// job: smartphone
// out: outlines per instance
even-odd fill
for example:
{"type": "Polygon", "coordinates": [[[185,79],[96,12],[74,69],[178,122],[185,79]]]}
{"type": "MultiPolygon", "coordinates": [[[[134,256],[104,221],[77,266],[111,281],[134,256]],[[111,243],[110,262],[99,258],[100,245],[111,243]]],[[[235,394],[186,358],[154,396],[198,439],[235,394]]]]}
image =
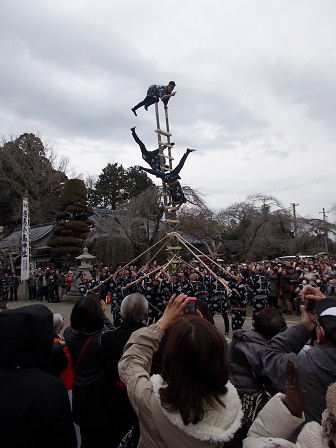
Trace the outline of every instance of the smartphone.
{"type": "Polygon", "coordinates": [[[184,310],[184,314],[196,314],[196,302],[197,298],[195,297],[189,297],[189,301],[184,310]]]}
{"type": "Polygon", "coordinates": [[[311,312],[315,311],[315,306],[316,302],[314,300],[310,300],[306,299],[305,301],[304,299],[304,305],[307,312],[311,312]]]}

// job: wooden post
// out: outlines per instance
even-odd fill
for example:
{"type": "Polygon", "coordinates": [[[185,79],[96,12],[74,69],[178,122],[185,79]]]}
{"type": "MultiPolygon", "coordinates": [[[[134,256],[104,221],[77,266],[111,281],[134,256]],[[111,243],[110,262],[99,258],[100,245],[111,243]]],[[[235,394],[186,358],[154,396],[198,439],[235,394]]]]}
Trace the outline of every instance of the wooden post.
{"type": "MultiPolygon", "coordinates": [[[[171,229],[177,227],[180,221],[177,219],[176,210],[180,207],[175,207],[171,204],[171,200],[166,183],[162,181],[162,185],[164,208],[164,213],[166,225],[167,245],[167,256],[171,258],[177,256],[182,246],[178,246],[176,238],[171,236],[171,229]]],[[[173,170],[172,163],[174,159],[172,156],[172,151],[173,145],[170,141],[171,134],[169,126],[168,107],[164,106],[166,130],[161,129],[160,124],[159,110],[158,103],[155,103],[156,121],[157,128],[155,131],[158,136],[158,140],[160,159],[160,166],[163,171],[165,165],[169,167],[168,171],[173,170]],[[162,136],[167,137],[167,142],[162,142],[162,136]],[[164,154],[164,149],[168,149],[168,155],[164,154]]]]}

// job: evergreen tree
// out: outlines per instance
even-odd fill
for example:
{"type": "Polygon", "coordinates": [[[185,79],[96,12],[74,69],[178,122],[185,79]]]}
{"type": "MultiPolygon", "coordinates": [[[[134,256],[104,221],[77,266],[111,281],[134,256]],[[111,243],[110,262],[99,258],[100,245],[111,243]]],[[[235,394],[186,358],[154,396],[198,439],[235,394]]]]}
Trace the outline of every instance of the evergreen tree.
{"type": "Polygon", "coordinates": [[[52,248],[52,255],[55,257],[73,257],[77,256],[81,253],[86,239],[94,222],[88,218],[93,214],[93,209],[87,204],[87,193],[85,185],[83,181],[79,179],[71,179],[65,183],[65,185],[60,197],[59,210],[56,216],[57,223],[53,230],[53,233],[47,244],[52,248]]]}
{"type": "Polygon", "coordinates": [[[132,167],[125,170],[121,164],[119,167],[118,163],[111,164],[109,163],[102,171],[94,187],[90,189],[89,201],[94,207],[114,210],[120,204],[131,199],[154,184],[149,178],[146,173],[140,172],[139,167],[132,167]]]}
{"type": "Polygon", "coordinates": [[[155,185],[145,172],[140,170],[139,166],[132,166],[126,170],[126,187],[127,201],[135,197],[149,188],[155,185]]]}

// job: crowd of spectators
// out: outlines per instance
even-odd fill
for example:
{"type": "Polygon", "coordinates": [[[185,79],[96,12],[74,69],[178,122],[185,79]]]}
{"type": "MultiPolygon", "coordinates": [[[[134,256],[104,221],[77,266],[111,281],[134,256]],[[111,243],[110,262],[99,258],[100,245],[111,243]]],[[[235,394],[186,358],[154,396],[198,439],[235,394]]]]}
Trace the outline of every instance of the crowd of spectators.
{"type": "Polygon", "coordinates": [[[80,275],[77,286],[83,296],[93,290],[99,292],[101,299],[110,303],[115,326],[120,324],[120,307],[122,299],[130,293],[137,292],[144,295],[149,303],[149,319],[154,323],[164,310],[164,303],[175,293],[183,293],[189,296],[194,296],[206,302],[213,314],[218,313],[224,317],[225,333],[229,333],[230,325],[227,311],[231,309],[232,321],[232,330],[242,329],[246,316],[246,309],[247,305],[253,305],[253,316],[263,308],[274,306],[287,315],[294,313],[300,315],[300,298],[299,294],[305,284],[318,287],[329,296],[336,296],[336,265],[333,258],[321,258],[319,259],[305,259],[264,261],[220,266],[216,264],[208,266],[183,263],[174,269],[159,266],[155,263],[141,267],[134,265],[119,266],[115,272],[110,271],[107,267],[99,270],[92,271],[90,277],[80,275]]]}
{"type": "MultiPolygon", "coordinates": [[[[27,299],[31,302],[41,302],[45,301],[49,303],[55,303],[63,301],[64,296],[70,289],[72,284],[78,277],[74,272],[70,271],[67,273],[61,270],[54,270],[47,268],[44,269],[40,268],[32,271],[26,281],[27,289],[27,299]]],[[[20,284],[20,280],[16,273],[8,270],[0,270],[0,295],[1,301],[18,301],[18,289],[20,284]]]]}
{"type": "MultiPolygon", "coordinates": [[[[198,267],[185,263],[171,272],[155,263],[138,268],[134,266],[120,266],[113,274],[106,269],[85,274],[73,275],[72,282],[83,294],[73,307],[69,325],[66,329],[61,314],[52,314],[42,303],[0,311],[0,409],[2,437],[14,447],[77,447],[89,448],[98,446],[123,447],[240,447],[251,448],[284,446],[305,448],[316,447],[334,447],[336,438],[336,341],[335,267],[331,260],[268,261],[222,266],[198,267]],[[233,341],[229,341],[215,328],[213,315],[221,312],[225,324],[229,307],[232,311],[233,341]],[[296,298],[300,321],[287,327],[285,319],[293,309],[296,298]],[[243,328],[246,305],[253,304],[252,328],[243,328]],[[106,310],[111,297],[112,319],[106,310]],[[197,297],[195,309],[190,303],[193,297],[197,297]],[[74,424],[79,428],[77,443],[74,424]]],[[[54,300],[62,293],[63,283],[59,283],[54,300]]],[[[60,272],[57,278],[67,275],[60,272]]]]}

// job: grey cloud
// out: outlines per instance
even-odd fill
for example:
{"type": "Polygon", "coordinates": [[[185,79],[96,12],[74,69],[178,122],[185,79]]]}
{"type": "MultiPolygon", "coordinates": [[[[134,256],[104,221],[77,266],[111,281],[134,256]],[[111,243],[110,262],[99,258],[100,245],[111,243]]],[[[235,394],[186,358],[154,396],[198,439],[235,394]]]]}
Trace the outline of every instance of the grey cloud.
{"type": "Polygon", "coordinates": [[[336,108],[335,71],[332,63],[328,66],[320,65],[309,62],[293,64],[289,65],[286,61],[279,61],[275,64],[273,64],[265,70],[267,78],[267,83],[280,101],[290,101],[291,103],[301,105],[304,109],[309,117],[317,120],[323,124],[328,126],[329,130],[335,132],[336,108]]]}

